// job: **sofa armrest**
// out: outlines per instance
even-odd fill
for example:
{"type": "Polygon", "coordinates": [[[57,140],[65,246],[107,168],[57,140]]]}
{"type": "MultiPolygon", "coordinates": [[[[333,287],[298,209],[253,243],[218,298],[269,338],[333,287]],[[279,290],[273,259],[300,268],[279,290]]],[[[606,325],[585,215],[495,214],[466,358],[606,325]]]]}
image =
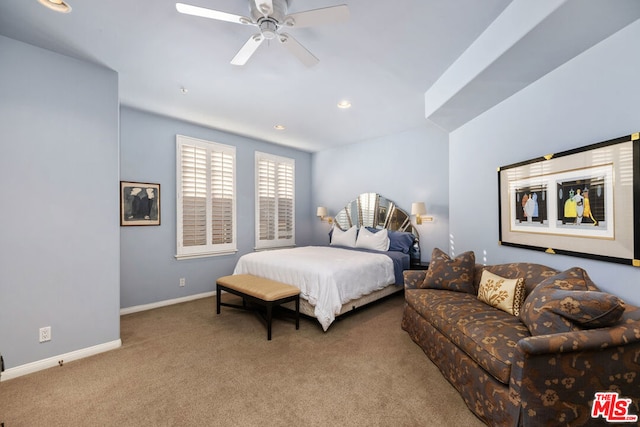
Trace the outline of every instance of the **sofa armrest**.
{"type": "Polygon", "coordinates": [[[596,392],[617,392],[620,398],[632,399],[628,409],[630,414],[640,415],[640,320],[613,327],[524,338],[517,343],[511,371],[510,386],[510,398],[515,419],[520,419],[522,425],[547,425],[556,423],[560,420],[567,425],[582,425],[592,422],[591,411],[596,392]]]}
{"type": "Polygon", "coordinates": [[[640,343],[640,321],[630,323],[611,327],[554,334],[535,336],[525,338],[519,341],[518,345],[524,353],[532,355],[538,354],[559,353],[564,353],[597,350],[634,343],[640,343]]]}
{"type": "Polygon", "coordinates": [[[419,284],[420,284],[424,281],[427,271],[425,270],[406,270],[403,272],[404,278],[404,283],[405,289],[417,289],[419,284]]]}

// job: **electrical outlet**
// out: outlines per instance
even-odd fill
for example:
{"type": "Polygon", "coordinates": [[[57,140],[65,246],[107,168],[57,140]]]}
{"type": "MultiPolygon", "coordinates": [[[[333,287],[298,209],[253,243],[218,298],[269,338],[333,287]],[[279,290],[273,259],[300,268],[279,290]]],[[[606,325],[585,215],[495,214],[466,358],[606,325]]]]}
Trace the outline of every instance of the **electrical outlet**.
{"type": "Polygon", "coordinates": [[[186,279],[183,277],[179,279],[179,285],[180,287],[184,287],[186,284],[186,279]]]}
{"type": "Polygon", "coordinates": [[[51,339],[51,326],[46,326],[48,327],[44,327],[40,328],[39,333],[39,342],[43,342],[50,341],[51,339]]]}

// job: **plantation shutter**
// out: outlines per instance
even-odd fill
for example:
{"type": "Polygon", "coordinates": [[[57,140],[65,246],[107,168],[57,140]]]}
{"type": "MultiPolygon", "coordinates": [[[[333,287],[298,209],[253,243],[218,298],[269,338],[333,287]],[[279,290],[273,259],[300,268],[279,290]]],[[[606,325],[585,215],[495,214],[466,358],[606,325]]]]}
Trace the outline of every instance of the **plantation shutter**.
{"type": "Polygon", "coordinates": [[[212,244],[226,244],[233,243],[233,231],[235,222],[233,216],[234,187],[233,176],[233,157],[227,153],[221,152],[212,152],[211,172],[212,180],[211,190],[212,204],[212,244]]]}
{"type": "Polygon", "coordinates": [[[206,231],[207,173],[207,150],[196,146],[184,144],[181,148],[182,208],[182,221],[183,237],[182,242],[185,247],[206,245],[206,231]]]}
{"type": "Polygon", "coordinates": [[[293,239],[294,209],[293,200],[294,202],[294,169],[292,163],[278,163],[277,168],[278,208],[278,239],[289,240],[293,239]]]}
{"type": "Polygon", "coordinates": [[[294,183],[295,171],[295,163],[292,159],[256,152],[256,249],[273,247],[290,246],[295,244],[295,187],[294,183]]]}
{"type": "Polygon", "coordinates": [[[266,241],[275,239],[275,218],[276,212],[275,171],[276,163],[266,159],[259,159],[257,168],[258,180],[257,188],[258,198],[258,210],[259,226],[258,231],[259,241],[266,241]]]}
{"type": "Polygon", "coordinates": [[[235,176],[235,147],[177,135],[177,257],[181,258],[232,253],[236,251],[235,176]]]}

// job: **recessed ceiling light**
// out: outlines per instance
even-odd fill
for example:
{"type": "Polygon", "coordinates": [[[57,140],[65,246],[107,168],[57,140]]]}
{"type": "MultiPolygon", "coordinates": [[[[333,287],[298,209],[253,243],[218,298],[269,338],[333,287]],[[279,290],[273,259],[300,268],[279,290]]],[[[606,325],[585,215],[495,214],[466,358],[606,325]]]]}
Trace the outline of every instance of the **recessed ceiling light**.
{"type": "Polygon", "coordinates": [[[346,100],[342,100],[337,104],[338,108],[345,109],[347,109],[351,107],[351,103],[350,102],[346,100]]]}
{"type": "Polygon", "coordinates": [[[274,129],[281,131],[286,129],[284,125],[278,124],[274,126],[274,129]]]}
{"type": "Polygon", "coordinates": [[[72,10],[71,6],[70,6],[62,0],[38,0],[40,3],[48,8],[58,12],[64,13],[68,13],[72,10]]]}
{"type": "Polygon", "coordinates": [[[181,87],[180,90],[182,94],[186,94],[188,93],[188,89],[184,88],[186,87],[181,87]]]}

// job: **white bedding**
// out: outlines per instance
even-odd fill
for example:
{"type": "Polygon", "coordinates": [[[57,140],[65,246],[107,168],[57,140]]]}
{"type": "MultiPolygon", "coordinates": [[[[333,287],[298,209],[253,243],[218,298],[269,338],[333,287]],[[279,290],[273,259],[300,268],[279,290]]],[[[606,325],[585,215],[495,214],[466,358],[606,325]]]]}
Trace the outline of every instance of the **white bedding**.
{"type": "Polygon", "coordinates": [[[309,246],[304,247],[255,252],[241,256],[235,268],[234,274],[250,274],[293,285],[301,289],[301,296],[314,306],[314,314],[325,331],[335,319],[335,315],[339,313],[344,303],[383,288],[395,282],[393,261],[386,255],[325,246],[309,246]]]}

